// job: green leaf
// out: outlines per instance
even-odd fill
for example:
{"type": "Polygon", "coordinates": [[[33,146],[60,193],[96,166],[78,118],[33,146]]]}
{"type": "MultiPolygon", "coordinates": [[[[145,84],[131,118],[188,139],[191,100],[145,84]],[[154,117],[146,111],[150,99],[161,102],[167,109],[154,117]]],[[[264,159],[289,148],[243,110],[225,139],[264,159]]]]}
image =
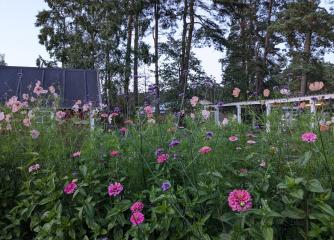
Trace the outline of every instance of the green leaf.
{"type": "Polygon", "coordinates": [[[307,190],[311,191],[312,192],[320,193],[325,192],[325,191],[322,186],[320,182],[316,179],[313,179],[308,181],[306,186],[307,190]]]}
{"type": "Polygon", "coordinates": [[[294,190],[288,193],[293,197],[301,200],[302,200],[304,195],[304,191],[301,189],[297,189],[295,190],[294,190]]]}
{"type": "Polygon", "coordinates": [[[329,205],[325,203],[321,202],[322,203],[318,203],[317,206],[324,212],[332,217],[334,217],[334,212],[333,208],[329,205]]]}
{"type": "Polygon", "coordinates": [[[273,240],[273,229],[269,227],[267,227],[262,230],[264,239],[267,240],[273,240]]]}
{"type": "Polygon", "coordinates": [[[293,219],[304,219],[306,216],[305,212],[303,210],[293,207],[291,207],[286,209],[281,213],[283,217],[285,217],[293,219]]]}
{"type": "Polygon", "coordinates": [[[303,167],[307,165],[312,156],[312,152],[311,151],[307,151],[298,161],[299,165],[303,167]]]}

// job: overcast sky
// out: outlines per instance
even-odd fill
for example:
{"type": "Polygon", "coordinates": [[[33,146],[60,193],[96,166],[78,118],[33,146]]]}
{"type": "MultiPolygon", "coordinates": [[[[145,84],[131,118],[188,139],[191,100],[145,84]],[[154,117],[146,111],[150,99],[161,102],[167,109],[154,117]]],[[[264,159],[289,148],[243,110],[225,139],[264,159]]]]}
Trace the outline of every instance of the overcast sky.
{"type": "MultiPolygon", "coordinates": [[[[0,53],[5,54],[6,62],[11,66],[35,66],[36,58],[40,55],[45,58],[47,58],[48,54],[45,50],[44,46],[40,45],[37,37],[39,29],[34,26],[36,15],[40,10],[47,8],[46,3],[42,0],[0,0],[0,53]]],[[[218,61],[222,56],[222,53],[210,48],[204,48],[200,49],[195,49],[195,52],[201,61],[204,68],[208,75],[213,75],[220,83],[221,75],[221,67],[218,61]]],[[[325,57],[326,61],[334,62],[334,53],[328,53],[325,57]]],[[[330,5],[330,0],[322,0],[322,6],[329,9],[330,5]]]]}

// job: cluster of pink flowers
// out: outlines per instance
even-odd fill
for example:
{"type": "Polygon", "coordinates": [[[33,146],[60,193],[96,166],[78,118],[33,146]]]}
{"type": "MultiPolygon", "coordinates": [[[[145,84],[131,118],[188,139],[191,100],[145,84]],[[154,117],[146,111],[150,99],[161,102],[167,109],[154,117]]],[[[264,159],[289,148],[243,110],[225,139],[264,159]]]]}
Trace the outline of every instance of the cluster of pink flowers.
{"type": "Polygon", "coordinates": [[[200,148],[199,153],[204,154],[206,154],[212,151],[212,148],[208,146],[203,146],[205,147],[200,148]]]}
{"type": "Polygon", "coordinates": [[[315,133],[311,132],[305,132],[307,133],[303,133],[301,137],[302,141],[306,142],[313,143],[317,140],[317,135],[315,133]]]}
{"type": "Polygon", "coordinates": [[[122,127],[121,129],[120,127],[120,132],[123,134],[127,133],[128,129],[124,127],[122,127]]]}
{"type": "Polygon", "coordinates": [[[56,119],[57,121],[61,121],[65,118],[66,114],[66,112],[61,111],[57,111],[56,114],[56,119]]]}
{"type": "Polygon", "coordinates": [[[40,133],[38,130],[33,129],[32,131],[31,129],[31,135],[32,139],[37,139],[39,137],[40,133]]]}
{"type": "Polygon", "coordinates": [[[144,209],[144,204],[142,202],[138,201],[137,200],[130,208],[132,214],[130,218],[130,222],[134,225],[139,225],[144,222],[145,218],[143,212],[142,214],[143,207],[144,209]]]}
{"type": "Polygon", "coordinates": [[[41,85],[41,82],[39,81],[37,81],[34,88],[33,92],[38,96],[43,95],[41,94],[45,94],[49,91],[44,89],[43,88],[41,85]]]}
{"type": "Polygon", "coordinates": [[[121,183],[117,182],[113,183],[108,186],[108,195],[111,197],[115,197],[119,195],[123,190],[123,185],[121,183]]]}
{"type": "Polygon", "coordinates": [[[200,99],[196,96],[193,96],[190,101],[190,102],[193,108],[194,107],[197,105],[197,104],[199,100],[200,99]]]}
{"type": "Polygon", "coordinates": [[[77,188],[78,187],[76,181],[77,180],[72,180],[72,181],[66,184],[64,188],[64,193],[68,195],[71,194],[73,194],[77,188]]]}
{"type": "Polygon", "coordinates": [[[24,120],[22,121],[24,126],[26,127],[30,127],[31,125],[31,120],[28,118],[24,118],[26,119],[22,119],[24,120]]]}
{"type": "Polygon", "coordinates": [[[240,189],[236,189],[229,193],[228,199],[228,203],[232,211],[240,212],[244,212],[252,208],[252,199],[250,193],[246,190],[240,189]]]}
{"type": "Polygon", "coordinates": [[[6,106],[9,108],[11,108],[11,111],[14,113],[18,112],[23,106],[23,105],[19,100],[18,102],[18,97],[16,96],[11,97],[6,103],[6,106]]]}
{"type": "Polygon", "coordinates": [[[78,112],[80,108],[81,102],[82,104],[81,100],[77,100],[73,106],[72,105],[72,109],[74,112],[78,112]]]}
{"type": "Polygon", "coordinates": [[[162,164],[168,161],[169,155],[165,153],[162,153],[158,155],[156,159],[157,163],[162,164]]]}

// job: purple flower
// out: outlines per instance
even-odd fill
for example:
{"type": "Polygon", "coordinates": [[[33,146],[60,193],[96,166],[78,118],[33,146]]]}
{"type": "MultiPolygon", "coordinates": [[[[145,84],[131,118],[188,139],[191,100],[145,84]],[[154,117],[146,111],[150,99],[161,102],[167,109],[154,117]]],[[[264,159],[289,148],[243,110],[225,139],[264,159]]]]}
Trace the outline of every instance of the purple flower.
{"type": "Polygon", "coordinates": [[[224,102],[223,101],[219,101],[217,104],[218,108],[222,108],[224,106],[224,102]]]}
{"type": "Polygon", "coordinates": [[[157,88],[156,84],[151,84],[153,85],[149,85],[148,88],[148,93],[151,95],[156,95],[157,89],[157,88]]]}
{"type": "Polygon", "coordinates": [[[114,110],[114,112],[119,113],[120,112],[120,108],[119,107],[115,107],[114,110]]]}
{"type": "Polygon", "coordinates": [[[175,139],[174,139],[169,143],[169,147],[174,147],[180,144],[180,141],[175,139]]]}
{"type": "Polygon", "coordinates": [[[164,181],[161,186],[161,188],[164,192],[170,189],[171,185],[169,181],[164,181]]]}
{"type": "Polygon", "coordinates": [[[160,148],[157,148],[155,152],[155,155],[156,157],[164,153],[164,149],[160,148]]]}
{"type": "Polygon", "coordinates": [[[209,131],[206,133],[206,139],[209,139],[213,137],[213,132],[209,131]]]}

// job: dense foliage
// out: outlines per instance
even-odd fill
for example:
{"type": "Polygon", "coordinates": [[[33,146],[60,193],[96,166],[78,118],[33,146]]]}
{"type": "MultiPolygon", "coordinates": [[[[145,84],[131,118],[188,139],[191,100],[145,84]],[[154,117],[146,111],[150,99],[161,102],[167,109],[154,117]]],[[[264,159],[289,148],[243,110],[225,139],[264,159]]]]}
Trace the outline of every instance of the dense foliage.
{"type": "MultiPolygon", "coordinates": [[[[333,239],[334,226],[333,161],[333,133],[331,115],[311,116],[301,108],[294,121],[287,123],[279,109],[267,118],[260,119],[259,126],[253,129],[246,125],[236,123],[233,116],[224,119],[221,126],[215,125],[210,112],[199,109],[197,104],[199,99],[195,97],[191,99],[192,108],[182,118],[182,127],[177,127],[182,115],[168,115],[160,119],[154,119],[151,106],[148,106],[131,121],[116,109],[110,114],[92,109],[88,103],[75,102],[72,112],[57,111],[57,95],[52,87],[48,90],[53,94],[46,98],[41,96],[36,99],[26,95],[19,101],[15,96],[0,108],[0,205],[0,239],[210,239],[333,239]],[[87,126],[89,114],[94,114],[95,128],[91,129],[87,126]],[[266,132],[263,128],[268,119],[271,124],[271,132],[266,132]],[[55,105],[44,105],[51,100],[55,105]]],[[[38,95],[44,95],[46,91],[37,83],[33,91],[38,95]]]]}

